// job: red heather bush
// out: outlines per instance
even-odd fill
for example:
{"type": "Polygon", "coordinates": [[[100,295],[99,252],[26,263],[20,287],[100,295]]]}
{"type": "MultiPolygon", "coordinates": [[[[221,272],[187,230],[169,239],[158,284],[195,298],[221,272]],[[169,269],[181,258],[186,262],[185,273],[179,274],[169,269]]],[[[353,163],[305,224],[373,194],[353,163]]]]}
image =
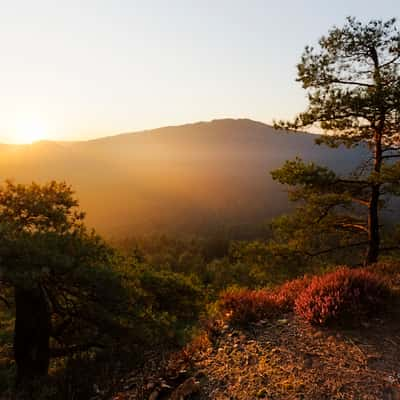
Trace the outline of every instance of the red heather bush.
{"type": "Polygon", "coordinates": [[[276,317],[285,312],[293,311],[295,301],[298,296],[308,285],[310,281],[309,277],[305,277],[290,281],[280,286],[273,290],[262,289],[258,290],[242,289],[231,289],[222,294],[219,301],[219,310],[223,313],[226,318],[232,322],[241,324],[260,320],[264,318],[271,318],[276,317]]]}
{"type": "Polygon", "coordinates": [[[256,321],[267,317],[271,317],[275,315],[279,312],[279,308],[273,294],[269,291],[261,289],[262,290],[238,289],[230,289],[221,295],[219,302],[219,309],[230,322],[241,324],[256,321]]]}
{"type": "Polygon", "coordinates": [[[305,276],[305,277],[289,281],[283,284],[274,290],[274,295],[275,301],[279,306],[280,310],[283,312],[289,312],[293,310],[295,302],[297,298],[308,286],[311,280],[309,277],[305,276]]]}
{"type": "Polygon", "coordinates": [[[363,269],[355,269],[353,270],[343,267],[334,272],[321,276],[314,277],[307,288],[299,295],[295,302],[295,312],[310,322],[317,325],[325,325],[333,323],[340,323],[349,322],[353,320],[358,320],[362,317],[376,315],[379,311],[383,310],[391,294],[386,282],[376,273],[363,269]]]}

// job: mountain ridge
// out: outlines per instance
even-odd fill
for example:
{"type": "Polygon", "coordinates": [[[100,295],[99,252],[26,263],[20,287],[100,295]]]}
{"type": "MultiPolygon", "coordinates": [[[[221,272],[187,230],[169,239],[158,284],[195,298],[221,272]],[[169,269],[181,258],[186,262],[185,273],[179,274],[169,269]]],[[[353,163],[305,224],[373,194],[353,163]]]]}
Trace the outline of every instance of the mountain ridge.
{"type": "Polygon", "coordinates": [[[40,142],[29,146],[0,147],[0,179],[10,178],[19,182],[65,180],[73,186],[84,210],[88,211],[88,223],[104,234],[120,236],[135,233],[169,231],[184,233],[196,233],[216,227],[260,223],[288,210],[287,196],[283,188],[271,180],[269,172],[283,164],[285,160],[300,156],[307,160],[319,162],[331,167],[339,166],[343,171],[352,168],[362,156],[362,150],[334,150],[314,145],[315,134],[278,131],[264,123],[247,119],[233,119],[229,118],[122,134],[87,141],[69,142],[40,142]]]}
{"type": "MultiPolygon", "coordinates": [[[[221,118],[219,119],[214,119],[207,121],[199,121],[182,124],[161,126],[161,127],[138,130],[106,135],[91,139],[75,140],[58,140],[46,139],[38,140],[32,143],[21,143],[23,144],[7,143],[1,142],[0,147],[5,146],[18,148],[41,145],[51,145],[55,144],[62,145],[69,145],[91,143],[114,140],[123,139],[136,135],[167,133],[172,130],[182,130],[205,126],[213,126],[218,127],[219,124],[227,124],[225,123],[234,124],[241,123],[254,126],[255,127],[274,129],[272,125],[259,121],[248,118],[221,118]]],[[[319,136],[313,133],[303,132],[297,132],[291,134],[302,135],[313,135],[313,137],[319,136]]]]}

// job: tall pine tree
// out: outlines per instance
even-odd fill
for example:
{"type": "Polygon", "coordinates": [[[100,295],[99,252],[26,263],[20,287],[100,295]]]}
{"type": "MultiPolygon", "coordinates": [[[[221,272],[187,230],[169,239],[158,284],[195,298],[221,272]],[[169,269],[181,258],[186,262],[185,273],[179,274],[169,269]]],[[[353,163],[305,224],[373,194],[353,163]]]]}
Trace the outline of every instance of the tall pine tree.
{"type": "Polygon", "coordinates": [[[318,253],[346,247],[366,247],[364,264],[376,263],[380,253],[386,246],[382,240],[380,211],[392,194],[399,195],[400,164],[400,35],[394,18],[387,21],[373,20],[365,24],[349,17],[343,27],[335,27],[319,40],[319,45],[315,48],[307,46],[298,65],[298,80],[308,92],[308,109],[297,116],[293,122],[278,122],[277,127],[294,130],[316,127],[322,132],[316,142],[335,148],[342,146],[353,148],[361,146],[367,150],[368,156],[361,166],[344,178],[329,169],[297,159],[286,163],[281,169],[272,172],[273,178],[292,187],[291,194],[293,200],[303,201],[303,210],[296,215],[310,228],[318,226],[321,233],[336,235],[336,243],[327,239],[324,247],[318,253]]]}

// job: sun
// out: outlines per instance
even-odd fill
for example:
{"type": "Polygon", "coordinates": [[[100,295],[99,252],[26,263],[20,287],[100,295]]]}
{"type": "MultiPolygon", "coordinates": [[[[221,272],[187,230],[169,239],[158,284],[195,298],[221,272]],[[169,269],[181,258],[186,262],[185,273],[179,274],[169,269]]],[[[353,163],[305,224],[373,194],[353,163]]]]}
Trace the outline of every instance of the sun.
{"type": "Polygon", "coordinates": [[[30,144],[47,138],[47,131],[46,124],[38,119],[34,118],[27,118],[23,119],[20,119],[16,125],[11,138],[13,143],[18,144],[30,144]]]}

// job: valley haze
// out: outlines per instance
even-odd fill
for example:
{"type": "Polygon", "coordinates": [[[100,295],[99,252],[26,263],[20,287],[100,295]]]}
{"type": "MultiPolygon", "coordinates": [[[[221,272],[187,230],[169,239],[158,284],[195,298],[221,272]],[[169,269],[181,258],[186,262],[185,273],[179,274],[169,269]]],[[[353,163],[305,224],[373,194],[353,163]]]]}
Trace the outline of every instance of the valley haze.
{"type": "Polygon", "coordinates": [[[320,163],[340,171],[348,171],[359,163],[364,153],[362,149],[350,150],[343,148],[336,150],[314,144],[316,134],[279,132],[267,124],[247,119],[223,119],[177,126],[172,126],[78,142],[58,142],[44,141],[26,145],[0,145],[0,163],[1,179],[11,179],[18,183],[41,182],[52,180],[64,180],[74,187],[82,207],[87,213],[87,222],[101,233],[113,237],[157,232],[193,234],[209,232],[222,227],[236,228],[244,233],[243,226],[263,223],[288,210],[287,194],[284,187],[272,181],[270,171],[279,167],[286,161],[297,156],[320,163]]]}

